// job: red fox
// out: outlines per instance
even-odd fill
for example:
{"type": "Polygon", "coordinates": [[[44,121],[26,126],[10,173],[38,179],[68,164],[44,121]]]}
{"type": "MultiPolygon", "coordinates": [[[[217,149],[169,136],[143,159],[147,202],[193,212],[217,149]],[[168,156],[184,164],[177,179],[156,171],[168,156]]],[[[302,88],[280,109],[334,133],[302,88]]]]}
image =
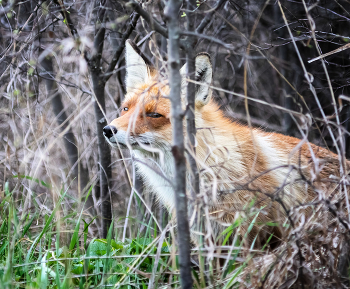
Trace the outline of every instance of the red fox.
{"type": "MultiPolygon", "coordinates": [[[[328,150],[296,138],[276,133],[269,133],[259,129],[252,129],[226,117],[212,97],[210,86],[213,76],[210,55],[201,52],[195,59],[196,69],[196,81],[203,85],[197,85],[195,99],[195,118],[197,130],[196,139],[196,156],[201,183],[200,194],[206,203],[211,221],[207,225],[217,237],[226,228],[242,217],[248,225],[241,226],[241,236],[248,235],[249,241],[258,236],[261,241],[272,233],[279,239],[283,236],[283,226],[291,209],[307,203],[337,194],[336,180],[340,177],[340,173],[338,156],[328,150]],[[254,229],[248,231],[249,222],[254,222],[254,229]]],[[[121,110],[121,115],[104,128],[104,135],[111,147],[130,148],[135,156],[138,175],[142,176],[145,186],[156,195],[160,203],[172,212],[175,205],[172,178],[174,174],[174,162],[171,150],[172,139],[171,114],[168,83],[130,40],[126,42],[126,86],[127,92],[121,110]]],[[[182,75],[183,106],[185,109],[186,63],[180,71],[182,75]]],[[[196,230],[192,229],[192,237],[196,244],[196,230]]],[[[304,215],[311,209],[304,209],[304,215]]]]}

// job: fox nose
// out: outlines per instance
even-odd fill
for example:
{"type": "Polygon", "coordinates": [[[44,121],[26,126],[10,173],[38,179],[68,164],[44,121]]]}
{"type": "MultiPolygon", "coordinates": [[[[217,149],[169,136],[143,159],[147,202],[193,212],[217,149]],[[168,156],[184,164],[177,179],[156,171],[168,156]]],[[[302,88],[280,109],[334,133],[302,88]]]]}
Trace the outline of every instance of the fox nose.
{"type": "Polygon", "coordinates": [[[107,138],[111,138],[113,135],[117,133],[117,128],[113,126],[108,125],[103,128],[103,133],[107,138]]]}

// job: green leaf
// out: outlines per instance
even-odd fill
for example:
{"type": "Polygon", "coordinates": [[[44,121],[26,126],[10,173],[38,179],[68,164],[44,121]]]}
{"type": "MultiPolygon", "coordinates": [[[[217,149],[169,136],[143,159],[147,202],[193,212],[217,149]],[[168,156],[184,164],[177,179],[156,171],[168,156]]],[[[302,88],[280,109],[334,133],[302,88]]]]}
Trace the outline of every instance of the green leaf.
{"type": "Polygon", "coordinates": [[[9,241],[5,241],[4,243],[0,248],[0,256],[4,250],[5,250],[9,243],[9,241]]]}
{"type": "Polygon", "coordinates": [[[220,236],[225,236],[223,235],[227,234],[223,242],[222,246],[224,246],[229,239],[235,228],[239,227],[243,220],[240,216],[236,221],[223,231],[218,238],[219,240],[220,236]]]}
{"type": "Polygon", "coordinates": [[[123,243],[119,241],[117,243],[113,238],[111,241],[111,245],[114,249],[118,250],[122,250],[124,247],[123,243]]]}
{"type": "Polygon", "coordinates": [[[273,232],[269,237],[268,239],[264,245],[261,250],[264,251],[265,247],[267,246],[274,235],[273,232]]]}
{"type": "Polygon", "coordinates": [[[260,212],[262,209],[261,207],[261,210],[259,210],[256,214],[254,218],[248,227],[246,234],[246,235],[250,233],[253,228],[257,218],[260,212]]]}
{"type": "Polygon", "coordinates": [[[107,243],[106,239],[97,239],[92,242],[91,242],[89,246],[90,252],[90,256],[101,256],[106,254],[107,250],[107,243]]]}
{"type": "Polygon", "coordinates": [[[75,245],[77,244],[79,239],[79,234],[80,222],[81,214],[80,216],[75,227],[75,229],[70,243],[69,248],[70,251],[74,249],[75,245]]]}
{"type": "Polygon", "coordinates": [[[80,263],[76,263],[72,265],[72,268],[71,272],[75,274],[82,274],[83,272],[83,264],[82,262],[80,263]]]}
{"type": "Polygon", "coordinates": [[[85,256],[87,257],[84,261],[84,271],[85,273],[89,272],[89,271],[91,264],[91,259],[87,258],[91,256],[92,256],[91,253],[91,249],[93,242],[94,244],[95,239],[93,239],[87,249],[85,256]]]}

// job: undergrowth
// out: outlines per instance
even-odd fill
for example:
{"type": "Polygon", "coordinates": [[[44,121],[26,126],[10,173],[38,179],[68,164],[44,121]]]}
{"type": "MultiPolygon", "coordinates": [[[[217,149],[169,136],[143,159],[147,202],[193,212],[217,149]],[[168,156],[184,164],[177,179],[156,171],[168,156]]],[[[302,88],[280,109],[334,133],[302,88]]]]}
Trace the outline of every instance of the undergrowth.
{"type": "MultiPolygon", "coordinates": [[[[0,234],[0,288],[79,288],[118,287],[118,283],[123,284],[118,288],[148,288],[149,276],[154,270],[155,262],[155,255],[157,251],[157,235],[153,234],[153,229],[147,230],[145,236],[136,236],[132,239],[126,239],[123,243],[116,237],[119,233],[113,230],[113,223],[110,228],[107,239],[96,239],[88,240],[87,230],[89,223],[82,218],[82,212],[70,216],[70,221],[76,220],[75,229],[68,233],[69,237],[67,244],[63,245],[59,237],[68,232],[60,232],[60,223],[63,219],[57,219],[57,212],[66,195],[64,191],[51,214],[29,214],[21,219],[12,195],[8,188],[8,184],[5,184],[5,195],[0,204],[1,219],[0,234]]],[[[156,272],[161,273],[154,281],[155,283],[178,282],[178,275],[176,263],[174,267],[168,264],[170,252],[170,246],[166,240],[162,243],[156,272]]]]}
{"type": "MultiPolygon", "coordinates": [[[[0,288],[151,288],[176,288],[180,286],[178,258],[171,234],[157,234],[157,230],[151,218],[148,224],[144,224],[147,228],[143,233],[121,241],[121,232],[113,221],[106,239],[89,238],[88,228],[94,220],[85,220],[83,209],[62,216],[61,210],[65,200],[70,197],[67,192],[62,190],[59,198],[51,211],[33,209],[24,216],[21,211],[23,200],[16,198],[6,182],[0,203],[0,288]]],[[[222,276],[222,280],[217,282],[226,288],[232,288],[237,283],[236,278],[245,264],[237,266],[235,260],[239,253],[239,249],[231,252],[234,258],[227,264],[225,272],[216,272],[214,266],[204,267],[204,256],[198,255],[194,258],[192,271],[196,288],[205,288],[208,276],[213,280],[218,275],[222,276]]],[[[232,233],[232,226],[223,233],[224,243],[232,233]]],[[[48,188],[48,184],[28,177],[27,179],[48,188]]]]}

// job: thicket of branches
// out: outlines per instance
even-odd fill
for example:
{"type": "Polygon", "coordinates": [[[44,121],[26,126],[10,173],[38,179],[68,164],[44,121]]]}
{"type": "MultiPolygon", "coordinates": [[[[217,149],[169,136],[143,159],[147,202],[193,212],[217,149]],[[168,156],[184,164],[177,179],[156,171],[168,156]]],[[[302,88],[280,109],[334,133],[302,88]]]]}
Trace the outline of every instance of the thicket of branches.
{"type": "MultiPolygon", "coordinates": [[[[168,224],[169,215],[156,204],[152,194],[142,193],[142,183],[135,173],[131,154],[126,151],[111,151],[102,134],[102,128],[120,114],[119,109],[125,94],[125,70],[124,47],[126,39],[131,39],[159,70],[167,71],[169,33],[173,30],[171,17],[164,12],[167,5],[179,4],[178,18],[180,30],[179,48],[181,65],[192,60],[198,52],[208,52],[211,56],[214,74],[214,97],[228,116],[244,124],[307,139],[338,154],[343,165],[350,156],[350,107],[349,80],[350,3],[346,0],[294,1],[249,1],[231,0],[178,2],[174,1],[72,1],[54,0],[50,1],[4,1],[0,2],[0,195],[0,202],[6,198],[5,183],[9,186],[18,215],[15,227],[23,229],[29,217],[41,225],[46,216],[54,212],[62,244],[69,244],[76,221],[77,212],[83,209],[83,217],[90,226],[81,228],[88,233],[88,239],[107,237],[112,220],[116,235],[122,242],[148,232],[150,222],[157,218],[159,227],[154,229],[155,235],[161,234],[161,244],[171,228],[168,224]],[[63,192],[68,196],[60,203],[63,192]],[[60,207],[59,212],[53,211],[58,203],[60,207]]],[[[275,249],[258,250],[228,246],[204,248],[205,262],[196,265],[199,273],[197,286],[226,286],[266,288],[326,288],[348,286],[348,247],[349,219],[347,214],[348,198],[338,207],[329,199],[320,199],[312,204],[302,204],[314,209],[314,218],[304,220],[297,207],[291,214],[295,226],[284,244],[275,249]],[[333,221],[329,226],[319,221],[329,211],[333,221]]],[[[345,191],[349,190],[345,167],[344,175],[337,182],[345,191]]],[[[190,159],[193,175],[197,176],[195,161],[190,159]]],[[[157,274],[153,270],[148,277],[150,285],[157,274]]],[[[199,181],[194,177],[194,190],[199,191],[199,181]]],[[[186,128],[195,130],[190,119],[186,128]]],[[[2,246],[6,239],[0,239],[0,256],[2,246]]],[[[58,240],[54,233],[50,238],[58,240]]]]}

